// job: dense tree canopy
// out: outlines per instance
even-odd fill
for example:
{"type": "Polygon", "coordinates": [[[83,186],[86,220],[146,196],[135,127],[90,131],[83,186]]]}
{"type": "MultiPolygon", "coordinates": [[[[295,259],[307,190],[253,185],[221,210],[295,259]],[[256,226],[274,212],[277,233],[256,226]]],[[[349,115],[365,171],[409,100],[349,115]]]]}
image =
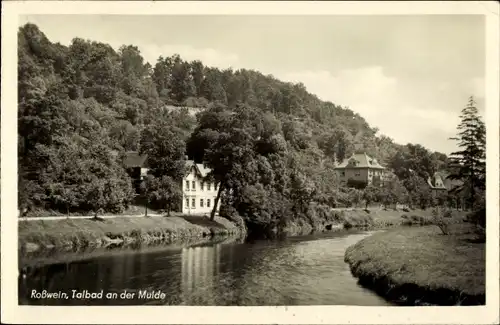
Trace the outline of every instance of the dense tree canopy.
{"type": "Polygon", "coordinates": [[[179,56],[161,57],[152,64],[146,63],[136,45],[124,45],[116,51],[108,44],[76,38],[67,46],[51,43],[34,24],[25,24],[18,32],[19,60],[19,196],[21,205],[66,211],[118,211],[127,207],[133,200],[131,181],[122,164],[123,154],[129,150],[147,154],[152,174],[148,182],[150,199],[160,202],[168,209],[174,207],[171,198],[180,196],[174,182],[183,175],[185,155],[212,168],[209,177],[219,185],[217,199],[230,206],[250,224],[272,231],[288,218],[300,218],[306,215],[311,202],[333,206],[359,204],[362,199],[367,202],[380,201],[379,191],[370,187],[365,194],[341,187],[334,173],[335,165],[351,155],[356,144],[364,147],[366,152],[391,168],[399,178],[383,189],[387,203],[398,201],[425,202],[414,191],[420,193],[427,178],[446,166],[448,157],[439,153],[433,153],[418,144],[399,145],[373,128],[359,115],[348,108],[320,100],[308,92],[303,84],[288,83],[252,70],[224,70],[206,66],[200,61],[186,61],[179,56]],[[192,110],[178,106],[203,108],[195,117],[192,110]]]}

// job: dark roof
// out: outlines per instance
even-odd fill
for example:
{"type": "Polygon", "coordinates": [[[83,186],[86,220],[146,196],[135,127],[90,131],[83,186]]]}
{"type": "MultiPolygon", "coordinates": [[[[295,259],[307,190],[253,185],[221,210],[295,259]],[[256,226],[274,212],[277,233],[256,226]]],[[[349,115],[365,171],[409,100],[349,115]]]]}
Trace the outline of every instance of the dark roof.
{"type": "Polygon", "coordinates": [[[453,179],[445,178],[444,181],[444,183],[446,187],[449,191],[458,191],[462,190],[464,183],[463,181],[457,179],[453,179]]]}
{"type": "Polygon", "coordinates": [[[363,168],[382,169],[386,169],[379,164],[377,160],[369,156],[363,152],[356,152],[350,157],[346,159],[340,164],[335,169],[354,168],[363,168]]]}
{"type": "Polygon", "coordinates": [[[125,155],[124,162],[123,162],[126,168],[145,167],[147,167],[147,155],[141,155],[137,152],[127,152],[125,155]]]}
{"type": "Polygon", "coordinates": [[[186,166],[189,167],[195,167],[199,173],[202,177],[206,177],[211,170],[211,169],[204,166],[204,164],[195,163],[193,160],[186,160],[186,166]]]}

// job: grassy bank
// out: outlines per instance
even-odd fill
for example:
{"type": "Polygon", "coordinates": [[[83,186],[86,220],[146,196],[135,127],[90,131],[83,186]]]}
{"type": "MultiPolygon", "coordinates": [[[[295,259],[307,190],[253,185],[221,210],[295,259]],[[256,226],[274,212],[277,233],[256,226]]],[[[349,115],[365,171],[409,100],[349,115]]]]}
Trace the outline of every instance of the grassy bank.
{"type": "MultiPolygon", "coordinates": [[[[354,228],[373,229],[387,228],[401,226],[422,226],[431,224],[432,220],[432,213],[431,209],[423,210],[410,210],[406,211],[402,210],[386,209],[388,210],[378,208],[364,209],[360,208],[354,209],[326,209],[321,206],[315,206],[310,209],[308,221],[301,219],[289,221],[285,229],[285,233],[290,236],[308,234],[314,232],[319,232],[354,228]]],[[[452,211],[454,219],[461,220],[466,216],[466,212],[460,211],[452,211]]]]}
{"type": "Polygon", "coordinates": [[[241,231],[235,224],[226,219],[218,217],[213,221],[200,217],[175,217],[160,217],[148,218],[144,217],[128,218],[118,218],[98,220],[88,219],[46,220],[23,221],[19,223],[19,231],[18,242],[20,251],[35,251],[41,249],[76,250],[83,250],[89,248],[116,246],[125,246],[139,243],[148,245],[158,243],[169,244],[207,237],[231,235],[238,235],[241,231]]]}
{"type": "MultiPolygon", "coordinates": [[[[19,249],[27,251],[56,248],[60,250],[82,250],[88,248],[115,246],[123,246],[135,244],[168,244],[221,235],[241,235],[244,227],[226,219],[218,217],[213,221],[203,217],[174,214],[170,217],[157,217],[147,218],[143,217],[117,218],[98,220],[87,219],[43,220],[21,221],[19,225],[19,249]]],[[[320,205],[309,210],[308,222],[304,218],[289,221],[284,232],[289,236],[309,234],[313,232],[333,231],[352,228],[361,228],[365,229],[384,228],[409,224],[414,225],[427,225],[432,218],[430,210],[413,210],[408,212],[400,210],[366,209],[333,210],[320,205]]],[[[454,212],[459,218],[464,214],[460,212],[454,212]]]]}
{"type": "Polygon", "coordinates": [[[242,242],[244,239],[239,236],[220,236],[215,238],[191,238],[185,241],[172,243],[171,245],[141,246],[131,245],[122,247],[115,249],[108,249],[104,247],[88,247],[84,250],[74,251],[42,250],[31,252],[25,252],[19,255],[19,265],[22,273],[27,274],[36,268],[48,265],[60,265],[72,262],[106,257],[121,256],[129,254],[146,253],[174,251],[188,247],[197,247],[205,245],[236,243],[242,242]]]}
{"type": "Polygon", "coordinates": [[[485,244],[474,243],[475,234],[471,225],[462,223],[454,225],[451,235],[442,235],[440,230],[435,226],[399,228],[376,234],[357,243],[346,251],[345,260],[349,265],[354,276],[358,278],[361,285],[368,287],[390,300],[403,305],[420,305],[424,304],[447,305],[479,305],[485,303],[485,244]]]}

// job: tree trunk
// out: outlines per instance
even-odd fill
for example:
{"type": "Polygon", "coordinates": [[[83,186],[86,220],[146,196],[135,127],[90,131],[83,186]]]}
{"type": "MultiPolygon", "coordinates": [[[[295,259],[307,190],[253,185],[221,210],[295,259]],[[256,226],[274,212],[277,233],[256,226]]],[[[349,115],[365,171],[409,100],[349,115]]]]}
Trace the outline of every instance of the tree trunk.
{"type": "Polygon", "coordinates": [[[215,217],[215,215],[220,198],[222,191],[223,186],[222,183],[219,186],[219,187],[216,198],[215,199],[214,206],[211,212],[210,219],[211,220],[213,221],[215,217]]]}
{"type": "Polygon", "coordinates": [[[67,219],[69,219],[70,213],[69,214],[69,209],[68,205],[66,205],[67,213],[67,219]]]}
{"type": "Polygon", "coordinates": [[[148,202],[146,202],[145,209],[145,217],[148,217],[148,202]]]}

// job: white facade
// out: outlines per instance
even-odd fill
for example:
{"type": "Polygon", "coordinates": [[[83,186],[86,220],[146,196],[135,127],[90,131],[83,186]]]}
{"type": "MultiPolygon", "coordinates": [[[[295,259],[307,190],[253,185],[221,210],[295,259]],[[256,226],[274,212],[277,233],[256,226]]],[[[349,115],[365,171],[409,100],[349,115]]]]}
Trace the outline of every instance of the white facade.
{"type": "MultiPolygon", "coordinates": [[[[201,164],[193,164],[189,172],[183,179],[182,184],[183,199],[181,211],[184,214],[210,214],[213,208],[218,190],[215,184],[211,182],[204,182],[203,177],[207,175],[208,170],[204,168],[201,164]]],[[[217,208],[217,213],[220,206],[220,201],[217,208]]]]}

